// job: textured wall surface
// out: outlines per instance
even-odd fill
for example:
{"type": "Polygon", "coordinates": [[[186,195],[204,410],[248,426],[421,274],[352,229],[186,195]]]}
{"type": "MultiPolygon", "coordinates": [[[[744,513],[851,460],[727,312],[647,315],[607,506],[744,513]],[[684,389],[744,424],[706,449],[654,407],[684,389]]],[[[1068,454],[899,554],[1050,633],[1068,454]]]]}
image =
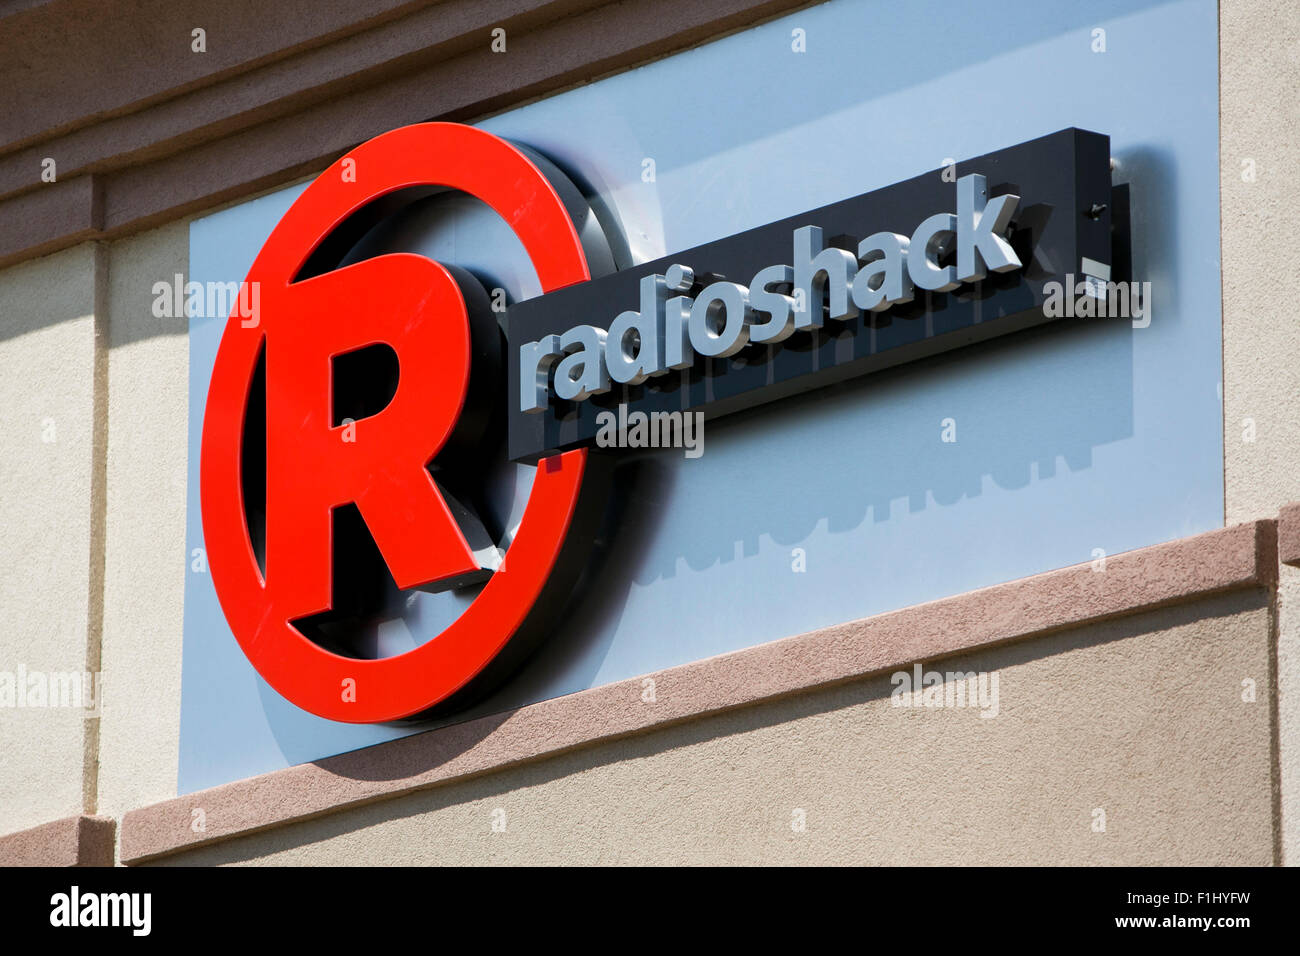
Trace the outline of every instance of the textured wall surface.
{"type": "MultiPolygon", "coordinates": [[[[1300,59],[1300,0],[1225,0],[1220,6],[1221,162],[1225,458],[1225,515],[1228,524],[1275,512],[1283,504],[1300,498],[1300,361],[1300,310],[1294,294],[1300,286],[1300,258],[1292,252],[1274,255],[1272,249],[1294,250],[1300,222],[1300,193],[1293,186],[1300,159],[1300,59]]],[[[1285,863],[1300,863],[1300,573],[1284,567],[1280,589],[1278,651],[1279,766],[1282,798],[1281,836],[1285,863]]]]}
{"type": "Polygon", "coordinates": [[[1281,807],[1280,834],[1282,862],[1289,866],[1300,865],[1300,568],[1283,565],[1280,569],[1278,590],[1277,655],[1277,692],[1279,753],[1278,768],[1281,807]]]}
{"type": "Polygon", "coordinates": [[[189,561],[184,549],[188,380],[187,320],[153,315],[153,286],[188,272],[188,222],[181,222],[111,244],[108,248],[108,290],[109,334],[107,494],[103,660],[106,702],[101,728],[97,812],[113,815],[175,794],[179,727],[181,647],[184,578],[189,561]]]}
{"type": "MultiPolygon", "coordinates": [[[[103,254],[90,243],[0,272],[0,512],[0,670],[21,678],[20,669],[43,675],[94,670],[87,651],[96,642],[98,581],[92,586],[93,563],[96,328],[96,258],[103,254]]],[[[86,748],[93,747],[95,723],[74,707],[0,707],[0,833],[15,831],[81,812],[86,748]]]]}
{"type": "Polygon", "coordinates": [[[1300,285],[1300,256],[1273,250],[1294,250],[1300,216],[1300,192],[1295,189],[1295,175],[1300,166],[1300,112],[1294,106],[1300,98],[1300,0],[1224,0],[1220,10],[1223,312],[1226,522],[1230,524],[1273,513],[1285,502],[1300,499],[1300,468],[1295,467],[1300,441],[1300,316],[1295,294],[1300,285]]]}
{"type": "Polygon", "coordinates": [[[0,672],[101,672],[104,706],[98,719],[68,707],[0,707],[0,834],[84,811],[116,813],[175,794],[179,718],[181,617],[185,567],[184,518],[188,362],[185,320],[153,316],[153,284],[186,272],[188,253],[187,221],[107,245],[91,243],[0,272],[0,399],[5,425],[0,441],[0,504],[4,533],[0,549],[0,672]]]}
{"type": "Polygon", "coordinates": [[[978,710],[891,707],[890,680],[880,677],[737,711],[167,858],[170,863],[262,862],[279,864],[582,863],[1134,863],[1268,864],[1272,857],[1269,702],[1266,692],[1251,704],[1241,699],[1243,677],[1267,687],[1269,627],[1260,592],[1247,591],[939,662],[934,669],[999,672],[999,714],[985,719],[978,710]],[[1092,829],[1098,808],[1105,811],[1105,833],[1092,829]],[[807,829],[794,829],[801,810],[807,829]]]}

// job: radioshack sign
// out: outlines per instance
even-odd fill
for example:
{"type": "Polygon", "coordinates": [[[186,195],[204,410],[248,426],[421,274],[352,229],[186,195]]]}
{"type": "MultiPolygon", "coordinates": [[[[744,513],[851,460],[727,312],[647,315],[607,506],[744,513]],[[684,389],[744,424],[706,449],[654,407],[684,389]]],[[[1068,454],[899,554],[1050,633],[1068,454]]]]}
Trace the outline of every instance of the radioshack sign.
{"type": "Polygon", "coordinates": [[[650,263],[614,272],[608,247],[579,191],[543,158],[473,127],[434,123],[397,129],[358,147],[316,179],[286,213],[255,260],[246,281],[261,290],[257,321],[232,312],[214,364],[201,439],[200,490],[204,534],[214,585],[232,631],[253,666],[282,696],[319,717],[351,722],[402,721],[464,706],[507,677],[551,629],[586,561],[603,499],[604,457],[592,448],[598,414],[623,404],[649,411],[699,410],[715,416],[1049,320],[1042,309],[1044,284],[1112,261],[1108,139],[1071,129],[965,163],[650,263]],[[454,265],[403,252],[344,263],[364,232],[401,206],[438,190],[463,190],[494,209],[519,237],[546,292],[510,307],[502,329],[476,279],[454,265]],[[474,599],[439,636],[398,657],[363,659],[320,637],[340,634],[368,614],[366,590],[356,586],[363,533],[399,589],[460,590],[474,599]],[[476,518],[467,494],[494,448],[499,457],[538,464],[521,523],[504,549],[476,518]],[[390,349],[398,364],[391,395],[356,419],[341,420],[340,367],[375,346],[390,349]],[[363,530],[341,520],[354,509],[363,530]]]}
{"type": "Polygon", "coordinates": [[[989,270],[1000,273],[1022,268],[1021,261],[1004,236],[1020,197],[1007,193],[989,203],[985,176],[971,173],[957,180],[957,215],[942,213],[927,217],[908,238],[892,232],[878,232],[859,242],[855,253],[826,245],[821,227],[809,225],[794,229],[792,265],[767,265],[746,285],[722,279],[706,284],[693,299],[690,295],[699,284],[691,267],[673,263],[663,275],[653,274],[640,279],[640,311],[624,311],[605,329],[583,324],[519,347],[520,411],[541,412],[548,405],[550,369],[555,362],[554,391],[559,398],[578,401],[609,392],[612,384],[635,385],[673,371],[689,372],[699,359],[732,357],[750,344],[783,343],[794,331],[824,328],[826,318],[839,322],[913,302],[917,291],[947,292],[986,278],[989,270]],[[948,245],[956,245],[956,265],[940,266],[939,261],[948,245]]]}
{"type": "Polygon", "coordinates": [[[509,315],[510,456],[525,462],[594,442],[599,412],[622,403],[645,411],[700,410],[711,418],[1052,320],[1043,310],[1049,284],[1109,267],[1118,275],[1128,266],[1113,259],[1109,137],[1072,128],[771,224],[512,306],[509,315]]]}

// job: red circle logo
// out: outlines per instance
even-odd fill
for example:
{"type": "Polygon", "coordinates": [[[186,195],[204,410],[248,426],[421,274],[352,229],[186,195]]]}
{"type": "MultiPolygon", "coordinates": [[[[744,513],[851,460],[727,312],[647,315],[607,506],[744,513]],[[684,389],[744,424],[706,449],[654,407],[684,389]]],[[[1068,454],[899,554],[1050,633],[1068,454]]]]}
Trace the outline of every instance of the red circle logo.
{"type": "Polygon", "coordinates": [[[211,377],[201,440],[200,493],[205,546],[216,592],[234,636],[259,674],[286,699],[318,716],[357,724],[410,718],[450,699],[486,670],[522,627],[551,577],[573,523],[587,463],[586,451],[569,452],[540,461],[522,519],[503,559],[468,608],[437,637],[401,655],[371,660],[339,656],[307,638],[293,621],[331,610],[333,566],[332,509],[356,505],[398,588],[427,587],[473,575],[481,566],[428,466],[445,446],[465,409],[473,362],[471,325],[464,297],[448,268],[420,255],[387,254],[300,279],[309,260],[348,218],[382,198],[411,187],[447,187],[478,198],[500,215],[520,239],[546,292],[590,278],[580,238],[554,186],[522,151],[489,133],[456,124],[428,123],[393,130],[364,144],[321,174],[284,215],[257,256],[245,281],[259,284],[259,310],[251,319],[234,312],[226,323],[211,377]],[[386,345],[397,354],[401,376],[387,407],[342,427],[333,420],[332,360],[371,345],[386,345]],[[244,501],[245,435],[252,384],[264,373],[266,429],[264,571],[250,535],[244,501]]]}

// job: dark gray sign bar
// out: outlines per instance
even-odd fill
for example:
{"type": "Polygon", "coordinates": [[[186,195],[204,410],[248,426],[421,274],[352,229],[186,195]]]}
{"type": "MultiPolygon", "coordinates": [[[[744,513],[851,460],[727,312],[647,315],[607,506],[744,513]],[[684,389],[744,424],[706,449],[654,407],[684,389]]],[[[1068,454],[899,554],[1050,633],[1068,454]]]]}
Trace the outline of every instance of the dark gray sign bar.
{"type": "Polygon", "coordinates": [[[507,314],[508,446],[511,460],[528,461],[595,442],[599,414],[620,405],[647,413],[693,410],[711,418],[1050,321],[1043,309],[1047,283],[1069,283],[1073,277],[1112,280],[1112,212],[1109,137],[1072,128],[930,172],[890,186],[513,305],[507,314]]]}

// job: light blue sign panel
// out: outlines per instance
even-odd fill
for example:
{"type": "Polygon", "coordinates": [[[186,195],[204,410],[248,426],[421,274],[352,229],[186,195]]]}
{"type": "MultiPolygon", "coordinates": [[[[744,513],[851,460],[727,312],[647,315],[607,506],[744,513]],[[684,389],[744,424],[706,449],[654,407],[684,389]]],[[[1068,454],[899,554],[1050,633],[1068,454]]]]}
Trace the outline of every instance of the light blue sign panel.
{"type": "MultiPolygon", "coordinates": [[[[835,1],[493,118],[482,127],[543,152],[569,173],[617,228],[624,259],[646,261],[1072,125],[1111,135],[1118,182],[1132,184],[1135,277],[1153,283],[1151,324],[1139,329],[1124,320],[1067,321],[709,424],[702,457],[689,461],[678,452],[628,455],[618,469],[611,521],[578,600],[522,674],[461,720],[937,598],[1219,527],[1223,521],[1219,276],[1217,6],[1210,0],[1078,4],[1061,0],[973,5],[835,1]],[[940,440],[949,419],[957,441],[940,440]]],[[[225,624],[208,574],[191,571],[187,584],[179,787],[185,792],[375,743],[427,727],[358,727],[317,719],[281,699],[252,671],[225,624]]],[[[514,299],[538,294],[537,280],[504,223],[472,201],[448,199],[422,204],[368,240],[375,249],[409,249],[464,266],[514,299]]],[[[302,188],[297,186],[196,221],[191,229],[191,279],[241,281],[265,237],[302,188]]],[[[198,453],[206,391],[222,320],[192,319],[188,553],[203,545],[198,494],[198,453]]],[[[395,624],[390,651],[428,639],[460,610],[451,596],[426,596],[416,613],[395,624]]]]}

